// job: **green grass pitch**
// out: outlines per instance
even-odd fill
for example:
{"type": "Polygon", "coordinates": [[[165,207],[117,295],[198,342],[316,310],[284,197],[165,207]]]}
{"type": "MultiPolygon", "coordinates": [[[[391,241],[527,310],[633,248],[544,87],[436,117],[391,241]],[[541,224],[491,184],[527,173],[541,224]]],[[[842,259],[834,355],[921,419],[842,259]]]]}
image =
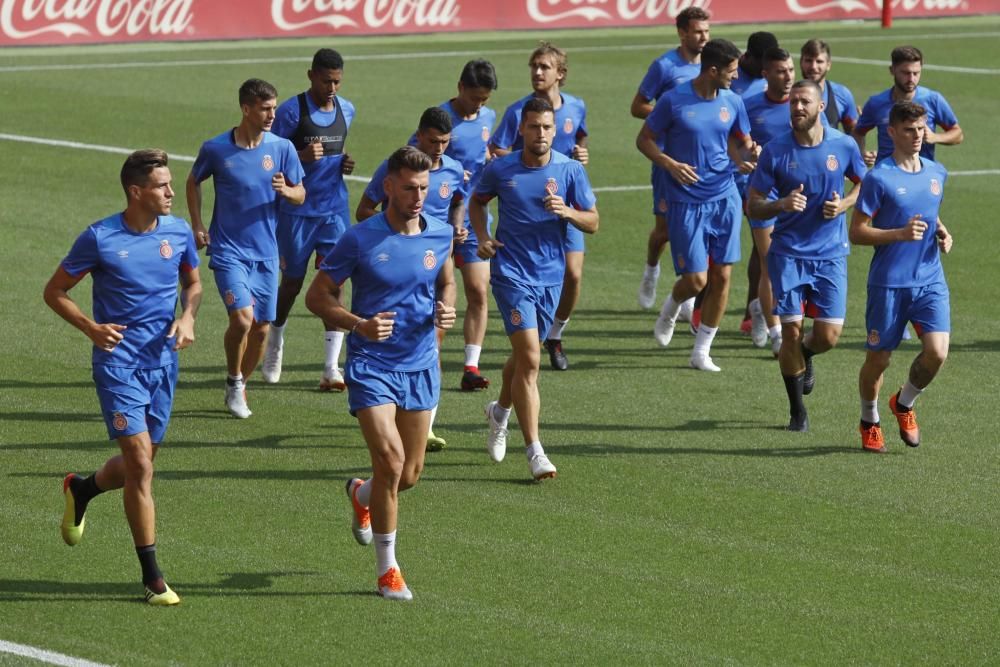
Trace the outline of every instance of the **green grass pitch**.
{"type": "MultiPolygon", "coordinates": [[[[812,432],[786,434],[787,406],[776,363],[737,332],[746,290],[741,263],[714,353],[721,375],[688,370],[691,339],[681,332],[667,351],[651,340],[654,315],[634,305],[651,217],[648,190],[599,191],[601,231],[589,241],[583,298],[564,338],[571,372],[542,371],[542,440],[561,476],[533,485],[516,446],[499,466],[485,455],[482,405],[498,392],[459,393],[462,345],[458,330],[445,339],[442,399],[436,432],[449,440],[446,451],[429,455],[423,480],[401,498],[398,555],[417,600],[395,605],[374,596],[374,555],[351,539],[343,480],[369,470],[368,456],[344,396],[316,392],[322,364],[322,328],[299,301],[291,316],[281,385],[250,384],[251,420],[232,420],[222,406],[224,312],[208,270],[195,347],[181,354],[181,379],[168,440],[156,463],[160,563],[184,604],[169,611],[145,607],[119,493],[92,503],[84,543],[70,550],[59,540],[60,480],[68,470],[90,473],[113,451],[96,408],[86,339],[43,306],[41,288],[83,227],[122,206],[118,154],[0,139],[0,305],[0,639],[105,663],[158,665],[395,663],[440,664],[998,664],[1000,521],[997,389],[1000,316],[996,288],[997,141],[995,127],[999,18],[953,20],[898,21],[890,32],[871,24],[784,24],[770,27],[793,54],[808,37],[825,37],[835,49],[832,79],[850,85],[859,103],[891,84],[885,65],[892,46],[911,42],[925,51],[924,85],[944,92],[965,128],[965,144],[937,152],[951,172],[942,214],[956,241],[945,263],[952,294],[952,357],[917,405],[925,444],[910,451],[899,442],[886,400],[904,378],[917,343],[904,343],[888,372],[880,407],[891,452],[875,457],[859,450],[856,376],[863,357],[864,286],[870,249],[855,249],[850,261],[850,309],[841,345],[817,360],[818,388],[808,399],[812,432]]],[[[653,29],[1,50],[2,133],[131,148],[158,146],[177,156],[194,156],[203,140],[239,122],[236,88],[251,75],[276,83],[282,99],[305,89],[309,58],[320,45],[339,48],[347,62],[342,94],[359,108],[348,146],[364,176],[409,136],[421,111],[450,97],[463,62],[479,55],[495,62],[501,84],[490,105],[499,111],[529,90],[526,58],[538,39],[547,36],[570,51],[568,91],[588,101],[592,183],[599,188],[648,184],[648,164],[633,146],[639,123],[628,115],[628,105],[650,60],[675,43],[672,28],[653,29]]],[[[497,382],[508,344],[494,315],[484,350],[482,371],[497,382]]],[[[174,213],[188,217],[182,189],[190,163],[171,163],[178,194],[174,213]]],[[[756,26],[721,26],[712,32],[741,44],[756,26]]],[[[89,279],[73,295],[89,308],[89,279]]],[[[0,664],[27,662],[0,653],[0,664]]],[[[362,185],[351,182],[353,207],[362,185]]]]}

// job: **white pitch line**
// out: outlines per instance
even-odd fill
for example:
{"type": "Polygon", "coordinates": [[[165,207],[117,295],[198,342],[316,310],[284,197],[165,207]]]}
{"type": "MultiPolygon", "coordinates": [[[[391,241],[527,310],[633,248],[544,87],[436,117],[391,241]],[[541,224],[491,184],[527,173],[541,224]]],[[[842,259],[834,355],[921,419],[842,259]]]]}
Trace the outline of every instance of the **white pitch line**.
{"type": "Polygon", "coordinates": [[[6,653],[26,657],[46,663],[68,667],[110,667],[102,663],[98,663],[26,645],[0,640],[0,653],[6,653]]]}
{"type": "MultiPolygon", "coordinates": [[[[130,155],[135,149],[128,148],[30,136],[5,133],[0,133],[0,140],[4,140],[48,146],[109,153],[113,154],[130,155]]],[[[619,192],[642,191],[651,189],[651,185],[624,185],[620,186],[608,186],[593,188],[594,192],[606,192],[610,193],[619,192]]],[[[996,175],[1000,174],[1000,169],[986,169],[948,172],[950,176],[977,176],[996,175]]],[[[196,159],[192,156],[167,152],[171,160],[189,163],[196,159]]],[[[353,175],[346,175],[344,179],[368,184],[370,177],[353,175]]]]}
{"type": "MultiPolygon", "coordinates": [[[[22,65],[0,66],[0,73],[32,72],[43,71],[186,67],[263,64],[308,63],[309,57],[263,57],[255,58],[109,62],[105,63],[66,63],[55,65],[22,65]]],[[[351,56],[350,61],[408,60],[422,58],[489,56],[523,54],[524,49],[489,49],[485,50],[461,49],[460,50],[361,54],[351,56]]],[[[897,42],[934,38],[939,40],[944,38],[961,39],[1000,37],[1000,32],[986,32],[956,33],[949,35],[878,35],[832,38],[835,43],[842,43],[891,40],[897,42]]],[[[671,45],[668,43],[637,44],[572,47],[572,53],[593,53],[617,51],[658,50],[671,45]]],[[[1000,70],[973,68],[953,68],[948,66],[924,64],[925,69],[937,69],[959,73],[984,74],[998,74],[1000,70]]],[[[857,63],[883,65],[882,61],[861,61],[857,63]]],[[[855,62],[848,58],[838,56],[837,60],[845,62],[855,62]]],[[[794,37],[785,41],[797,41],[794,37]]]]}
{"type": "MultiPolygon", "coordinates": [[[[923,63],[922,68],[924,70],[942,71],[946,72],[970,74],[985,75],[996,75],[1000,74],[1000,69],[994,69],[963,67],[923,63]]],[[[846,57],[837,55],[835,59],[838,63],[842,62],[846,63],[866,65],[890,66],[890,61],[875,60],[846,57]]]]}

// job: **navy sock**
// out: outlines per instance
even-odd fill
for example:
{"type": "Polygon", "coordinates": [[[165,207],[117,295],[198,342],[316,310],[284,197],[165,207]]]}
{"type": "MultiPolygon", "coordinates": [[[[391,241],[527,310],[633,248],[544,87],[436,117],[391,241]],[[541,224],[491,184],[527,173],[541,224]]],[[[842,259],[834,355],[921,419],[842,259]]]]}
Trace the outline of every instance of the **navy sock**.
{"type": "Polygon", "coordinates": [[[156,593],[161,593],[165,591],[165,586],[162,573],[158,567],[156,560],[156,548],[155,544],[143,546],[136,546],[135,548],[142,570],[142,579],[144,584],[156,593]]]}
{"type": "Polygon", "coordinates": [[[78,476],[73,477],[70,481],[70,488],[74,497],[75,511],[75,525],[79,525],[82,520],[89,502],[96,496],[103,492],[96,484],[96,473],[86,478],[82,478],[78,476]]]}

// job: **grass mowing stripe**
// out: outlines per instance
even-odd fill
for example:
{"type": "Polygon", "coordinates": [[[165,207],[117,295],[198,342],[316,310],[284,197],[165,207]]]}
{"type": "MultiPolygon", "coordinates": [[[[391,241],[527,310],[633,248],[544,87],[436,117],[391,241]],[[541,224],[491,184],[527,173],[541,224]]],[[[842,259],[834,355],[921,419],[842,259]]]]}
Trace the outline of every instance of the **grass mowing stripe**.
{"type": "Polygon", "coordinates": [[[98,663],[26,645],[0,640],[0,653],[6,653],[29,658],[50,664],[68,667],[108,667],[102,663],[98,663]]]}

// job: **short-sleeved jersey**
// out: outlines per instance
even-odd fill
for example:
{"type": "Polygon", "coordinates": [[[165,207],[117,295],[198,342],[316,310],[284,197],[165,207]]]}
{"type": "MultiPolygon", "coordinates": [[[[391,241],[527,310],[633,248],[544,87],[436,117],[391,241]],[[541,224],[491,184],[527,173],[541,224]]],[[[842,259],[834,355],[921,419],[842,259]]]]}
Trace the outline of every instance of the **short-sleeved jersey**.
{"type": "MultiPolygon", "coordinates": [[[[553,150],[570,157],[579,137],[588,135],[586,124],[586,105],[582,100],[566,93],[560,93],[562,104],[555,112],[555,135],[552,145],[553,150]]],[[[514,151],[523,149],[523,139],[519,132],[522,109],[525,103],[532,99],[534,95],[528,95],[508,106],[496,130],[489,142],[498,147],[514,151]]]]}
{"type": "MultiPolygon", "coordinates": [[[[894,104],[891,88],[870,98],[865,104],[857,124],[858,132],[867,132],[873,127],[877,128],[877,151],[876,162],[892,155],[894,148],[893,143],[888,133],[889,114],[894,104]]],[[[948,131],[958,124],[958,120],[950,106],[941,94],[933,90],[919,86],[915,90],[913,102],[922,105],[927,111],[927,127],[933,129],[939,126],[948,131]]],[[[936,146],[925,141],[920,152],[921,157],[933,160],[936,146]]]]}
{"type": "Polygon", "coordinates": [[[647,100],[652,101],[658,100],[664,93],[680,84],[697,77],[701,69],[700,63],[689,63],[681,54],[679,48],[666,52],[654,60],[650,65],[638,88],[638,93],[647,100]]]}
{"type": "Polygon", "coordinates": [[[777,217],[772,235],[770,252],[801,259],[831,259],[850,254],[844,213],[831,220],[823,217],[823,204],[837,194],[843,198],[845,177],[857,184],[865,176],[866,169],[858,146],[852,138],[832,128],[824,127],[824,138],[817,146],[802,146],[795,139],[792,131],[772,139],[763,149],[749,184],[759,192],[768,193],[774,189],[777,197],[784,197],[801,185],[808,204],[803,212],[782,212],[777,217]]]}
{"type": "Polygon", "coordinates": [[[156,228],[146,233],[136,233],[126,225],[122,214],[118,213],[92,224],[79,235],[61,266],[71,276],[80,277],[89,271],[93,280],[92,296],[93,319],[97,322],[124,325],[123,338],[111,353],[95,346],[92,355],[92,364],[133,368],[160,368],[176,362],[175,340],[166,336],[175,317],[178,298],[178,281],[181,274],[199,266],[199,259],[191,229],[185,220],[168,215],[158,217],[156,228]]]}
{"type": "MultiPolygon", "coordinates": [[[[858,109],[853,94],[846,86],[826,79],[822,97],[825,103],[829,104],[829,96],[832,92],[833,102],[836,107],[835,116],[845,132],[850,132],[857,124],[859,118],[858,109]]],[[[830,123],[825,111],[822,114],[825,122],[830,123]]]]}
{"type": "Polygon", "coordinates": [[[855,209],[872,218],[872,225],[879,229],[893,229],[905,227],[911,218],[919,214],[928,226],[921,241],[904,241],[875,246],[874,253],[869,272],[868,285],[895,288],[918,287],[944,280],[936,231],[947,172],[941,164],[921,157],[921,171],[913,173],[902,170],[891,156],[875,165],[863,181],[855,209]]]}
{"type": "Polygon", "coordinates": [[[385,341],[371,341],[359,335],[348,336],[347,353],[349,357],[360,357],[373,366],[389,371],[416,371],[429,369],[439,364],[434,325],[434,319],[437,296],[436,283],[439,273],[451,254],[453,228],[443,221],[420,215],[424,228],[419,234],[403,235],[393,230],[382,212],[349,228],[340,239],[332,252],[325,257],[320,267],[338,285],[351,278],[353,313],[368,319],[380,312],[395,312],[393,334],[385,341]]]}
{"type": "Polygon", "coordinates": [[[494,196],[498,198],[498,221],[494,237],[502,243],[491,263],[491,275],[529,286],[552,286],[562,284],[565,265],[564,245],[568,222],[545,210],[543,200],[549,194],[558,194],[568,205],[580,210],[588,210],[596,206],[596,199],[582,164],[552,150],[549,163],[541,167],[528,167],[523,164],[520,150],[489,162],[475,190],[475,195],[481,201],[487,201],[494,196]]]}
{"type": "MultiPolygon", "coordinates": [[[[440,104],[438,107],[448,112],[452,123],[451,139],[447,148],[445,154],[461,163],[463,169],[469,172],[474,179],[486,164],[491,133],[496,120],[496,113],[493,109],[483,106],[478,112],[475,118],[467,119],[456,111],[449,100],[440,104]]],[[[417,141],[415,132],[408,141],[409,145],[415,146],[417,141]]]]}
{"type": "Polygon", "coordinates": [[[788,98],[780,101],[775,101],[765,92],[761,92],[744,98],[747,113],[750,123],[750,133],[753,140],[758,144],[763,146],[776,136],[786,134],[791,128],[790,121],[789,102],[788,98]]]}
{"type": "Polygon", "coordinates": [[[709,100],[698,95],[690,81],[680,85],[662,96],[646,121],[646,126],[655,134],[660,145],[665,146],[664,152],[675,160],[694,166],[700,180],[692,185],[682,185],[671,177],[666,178],[667,201],[706,202],[725,198],[735,191],[732,167],[728,154],[728,140],[730,135],[743,136],[749,135],[750,127],[744,103],[740,97],[728,90],[720,89],[714,99],[709,100]]]}
{"type": "MultiPolygon", "coordinates": [[[[464,171],[461,163],[443,154],[439,168],[429,172],[429,184],[428,193],[423,206],[423,214],[445,221],[449,221],[449,211],[454,198],[464,199],[465,193],[464,171]]],[[[366,197],[377,204],[387,201],[383,185],[387,173],[388,163],[386,159],[375,171],[364,192],[366,197]]]]}
{"type": "Polygon", "coordinates": [[[301,183],[305,174],[292,142],[265,131],[259,145],[251,149],[240,148],[234,141],[234,129],[204,142],[191,171],[197,183],[212,176],[214,182],[215,200],[210,231],[211,243],[209,251],[212,255],[237,258],[252,261],[277,259],[276,227],[278,214],[277,195],[271,184],[272,176],[280,172],[293,185],[301,183]]]}
{"type": "MultiPolygon", "coordinates": [[[[305,176],[303,182],[307,192],[306,201],[299,207],[282,200],[280,206],[284,213],[307,217],[325,217],[342,212],[349,208],[347,188],[342,173],[343,153],[335,155],[327,155],[314,162],[302,164],[305,176]]],[[[350,101],[340,97],[335,97],[335,108],[329,112],[321,110],[307,91],[305,96],[310,118],[315,125],[322,127],[332,126],[336,121],[339,112],[342,116],[348,129],[355,115],[355,107],[350,101]]],[[[301,120],[298,95],[285,101],[278,107],[271,130],[273,134],[292,141],[301,120]]]]}
{"type": "Polygon", "coordinates": [[[749,75],[740,65],[737,69],[738,77],[731,82],[729,90],[744,98],[765,91],[767,84],[766,80],[761,76],[756,77],[749,75]]]}

